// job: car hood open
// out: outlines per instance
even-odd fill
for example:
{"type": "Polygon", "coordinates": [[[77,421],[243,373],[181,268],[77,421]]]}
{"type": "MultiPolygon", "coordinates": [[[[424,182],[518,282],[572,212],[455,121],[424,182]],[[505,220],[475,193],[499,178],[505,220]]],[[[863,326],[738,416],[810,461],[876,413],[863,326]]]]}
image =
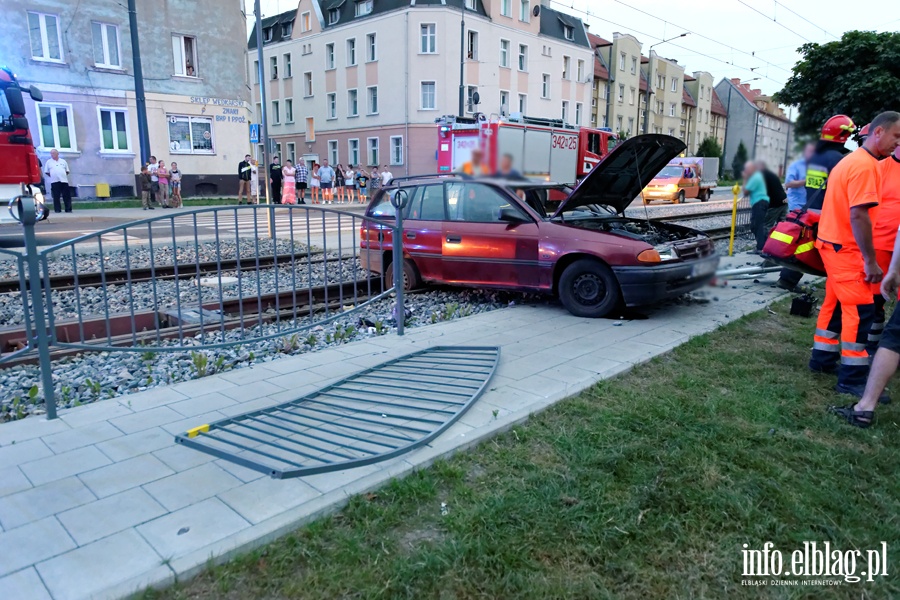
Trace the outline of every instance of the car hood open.
{"type": "Polygon", "coordinates": [[[594,168],[559,207],[554,216],[577,207],[593,204],[606,205],[621,214],[659,172],[674,158],[686,149],[686,145],[675,137],[658,134],[647,134],[634,137],[622,142],[604,159],[594,168]]]}

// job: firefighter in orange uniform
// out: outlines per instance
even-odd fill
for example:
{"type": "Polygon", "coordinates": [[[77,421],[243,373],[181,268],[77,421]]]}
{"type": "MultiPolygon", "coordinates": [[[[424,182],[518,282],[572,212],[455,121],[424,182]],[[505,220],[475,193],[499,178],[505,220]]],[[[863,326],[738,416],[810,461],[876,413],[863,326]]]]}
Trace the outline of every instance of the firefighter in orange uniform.
{"type": "MultiPolygon", "coordinates": [[[[900,223],[900,147],[892,155],[881,161],[881,202],[873,229],[873,243],[878,264],[884,273],[888,272],[900,223]]],[[[868,339],[870,354],[874,354],[884,328],[886,299],[881,295],[881,286],[873,283],[872,290],[876,310],[875,317],[868,339]]]]}
{"type": "Polygon", "coordinates": [[[881,282],[883,271],[877,262],[873,244],[872,225],[880,201],[881,175],[880,159],[884,157],[880,149],[885,143],[893,124],[886,121],[888,113],[884,113],[871,122],[871,133],[862,146],[839,162],[829,175],[816,242],[827,273],[826,294],[817,322],[812,355],[809,366],[812,371],[831,372],[837,369],[838,379],[836,391],[861,397],[869,370],[868,335],[875,318],[875,307],[871,285],[881,282]]]}
{"type": "Polygon", "coordinates": [[[488,175],[489,173],[488,167],[484,163],[484,154],[482,150],[478,149],[474,149],[471,154],[471,158],[461,166],[460,171],[463,175],[472,176],[477,176],[488,175]]]}

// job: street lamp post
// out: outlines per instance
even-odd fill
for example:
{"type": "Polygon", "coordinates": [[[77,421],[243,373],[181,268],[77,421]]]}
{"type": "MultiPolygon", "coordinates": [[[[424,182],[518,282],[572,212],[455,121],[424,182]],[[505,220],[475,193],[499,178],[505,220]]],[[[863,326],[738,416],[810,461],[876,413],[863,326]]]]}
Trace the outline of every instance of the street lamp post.
{"type": "MultiPolygon", "coordinates": [[[[255,26],[257,49],[258,75],[260,94],[261,130],[260,134],[263,144],[263,158],[264,164],[266,204],[270,204],[269,157],[270,152],[268,131],[266,88],[264,76],[265,70],[264,65],[263,40],[262,33],[260,0],[255,0],[254,13],[256,21],[255,26]]],[[[270,208],[267,212],[268,234],[274,239],[275,229],[274,211],[270,208]]]]}
{"type": "Polygon", "coordinates": [[[654,63],[652,51],[654,47],[688,35],[688,31],[677,36],[662,40],[650,46],[648,52],[649,59],[648,76],[648,87],[645,104],[644,125],[643,129],[645,134],[650,132],[649,131],[650,98],[653,93],[653,69],[654,63]]]}

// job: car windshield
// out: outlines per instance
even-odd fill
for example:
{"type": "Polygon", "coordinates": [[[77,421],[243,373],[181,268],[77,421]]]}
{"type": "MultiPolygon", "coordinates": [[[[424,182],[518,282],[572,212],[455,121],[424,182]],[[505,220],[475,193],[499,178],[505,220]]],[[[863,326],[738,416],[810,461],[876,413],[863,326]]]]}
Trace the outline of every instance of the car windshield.
{"type": "MultiPolygon", "coordinates": [[[[536,212],[543,217],[547,218],[555,214],[562,202],[573,192],[573,188],[567,185],[530,187],[517,188],[512,186],[508,188],[522,198],[536,212]]],[[[608,208],[598,205],[579,206],[573,210],[564,212],[564,216],[575,215],[597,215],[608,216],[615,213],[608,208]]]]}
{"type": "Polygon", "coordinates": [[[1,88],[0,91],[0,129],[6,129],[10,124],[9,120],[11,116],[11,111],[5,94],[1,88]]]}
{"type": "Polygon", "coordinates": [[[667,165],[657,176],[657,178],[680,178],[683,172],[682,166],[674,165],[667,165]]]}

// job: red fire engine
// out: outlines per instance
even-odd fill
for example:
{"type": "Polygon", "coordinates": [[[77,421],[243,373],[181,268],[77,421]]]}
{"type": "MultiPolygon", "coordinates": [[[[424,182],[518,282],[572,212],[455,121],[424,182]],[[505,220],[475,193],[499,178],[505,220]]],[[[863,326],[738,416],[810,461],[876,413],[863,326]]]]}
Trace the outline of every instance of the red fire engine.
{"type": "MultiPolygon", "coordinates": [[[[22,87],[11,70],[0,66],[0,202],[8,203],[18,195],[29,194],[34,195],[39,206],[43,207],[43,198],[38,187],[42,179],[39,163],[30,133],[26,116],[23,92],[28,93],[34,101],[42,101],[42,93],[35,87],[22,87]]],[[[8,211],[0,210],[0,222],[10,222],[14,220],[8,211]]]]}
{"type": "Polygon", "coordinates": [[[487,120],[482,114],[472,118],[445,115],[435,120],[438,125],[438,172],[445,173],[456,171],[471,158],[472,151],[477,148],[483,151],[487,167],[493,172],[497,170],[500,157],[506,154],[512,155],[514,168],[527,177],[546,179],[562,183],[574,183],[581,180],[612,149],[617,139],[611,130],[572,126],[560,120],[534,118],[516,115],[505,118],[487,120]]]}

